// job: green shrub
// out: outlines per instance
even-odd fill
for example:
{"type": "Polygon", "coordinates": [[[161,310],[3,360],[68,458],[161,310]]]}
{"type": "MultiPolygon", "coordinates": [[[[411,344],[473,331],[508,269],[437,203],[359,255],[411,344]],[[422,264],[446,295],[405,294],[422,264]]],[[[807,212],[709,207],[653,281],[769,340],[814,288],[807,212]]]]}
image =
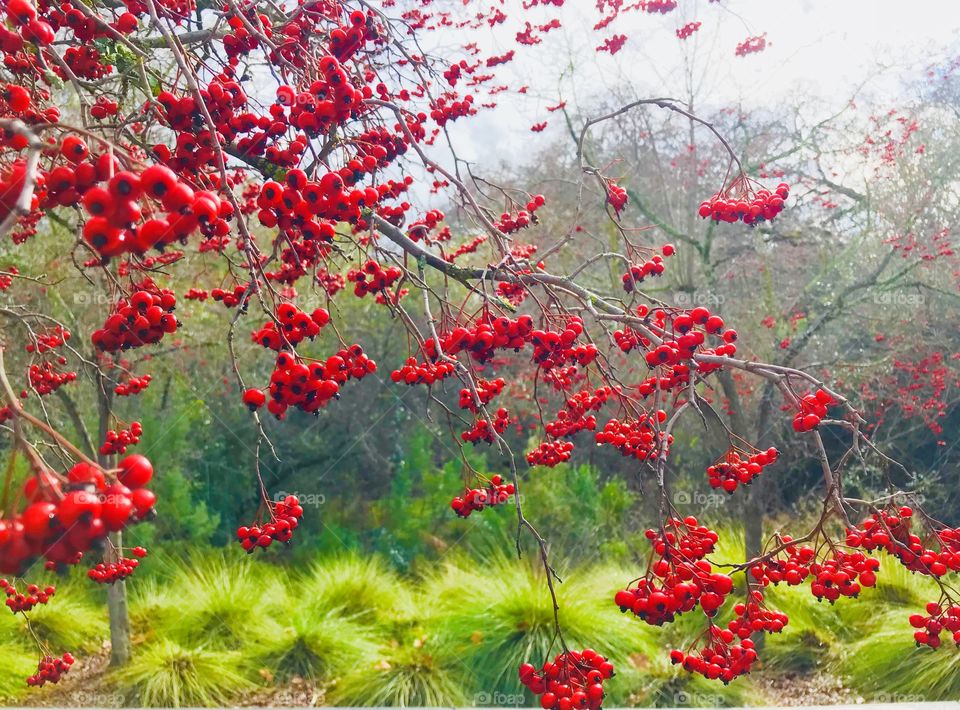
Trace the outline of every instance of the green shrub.
{"type": "Polygon", "coordinates": [[[256,686],[249,678],[239,653],[201,648],[185,648],[170,640],[166,639],[137,648],[130,663],[111,675],[111,679],[124,694],[128,702],[147,707],[208,707],[229,705],[243,692],[253,690],[256,686]]]}
{"type": "MultiPolygon", "coordinates": [[[[552,603],[539,558],[518,560],[501,555],[477,562],[465,557],[449,561],[424,582],[430,616],[427,623],[462,658],[470,670],[469,677],[479,692],[513,694],[522,692],[516,669],[525,661],[538,663],[561,651],[560,640],[556,637],[552,603]]],[[[561,608],[560,616],[565,640],[569,648],[594,647],[615,661],[624,660],[639,649],[650,648],[650,633],[640,624],[625,623],[610,600],[622,573],[616,570],[583,568],[571,572],[562,583],[554,584],[561,608]]]]}
{"type": "Polygon", "coordinates": [[[374,629],[353,619],[343,617],[338,609],[316,614],[314,606],[295,606],[297,602],[292,602],[293,612],[280,618],[281,630],[259,644],[257,650],[257,660],[264,665],[280,679],[296,676],[315,679],[330,678],[347,670],[359,662],[373,656],[377,648],[374,629]]]}
{"type": "Polygon", "coordinates": [[[342,678],[331,690],[328,701],[335,705],[408,707],[459,706],[470,703],[463,691],[464,678],[469,677],[470,668],[466,666],[441,645],[435,645],[429,640],[417,639],[412,643],[384,648],[377,657],[362,664],[342,678]]]}
{"type": "Polygon", "coordinates": [[[133,618],[138,627],[154,625],[165,630],[155,635],[160,639],[172,638],[189,646],[204,644],[225,648],[238,648],[255,640],[274,634],[277,628],[276,619],[284,607],[285,591],[276,569],[245,557],[232,550],[194,554],[175,567],[169,585],[148,587],[146,593],[136,597],[133,606],[133,618]]]}
{"type": "Polygon", "coordinates": [[[37,671],[38,653],[28,651],[18,644],[11,642],[0,642],[0,659],[2,659],[2,671],[0,671],[0,700],[5,701],[14,700],[24,695],[29,690],[24,679],[37,671]]]}
{"type": "Polygon", "coordinates": [[[370,623],[377,621],[388,625],[411,618],[413,599],[407,583],[384,564],[381,558],[372,556],[365,557],[350,554],[323,559],[313,564],[304,576],[296,581],[297,592],[300,598],[318,614],[334,609],[340,609],[343,615],[370,623]]]}

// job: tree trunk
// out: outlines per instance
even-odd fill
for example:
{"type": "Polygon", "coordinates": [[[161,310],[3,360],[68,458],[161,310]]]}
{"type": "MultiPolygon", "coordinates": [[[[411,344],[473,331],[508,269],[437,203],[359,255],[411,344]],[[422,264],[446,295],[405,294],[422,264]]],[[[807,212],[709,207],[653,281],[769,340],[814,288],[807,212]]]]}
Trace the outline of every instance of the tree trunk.
{"type": "MultiPolygon", "coordinates": [[[[763,528],[765,508],[766,476],[759,476],[751,483],[741,509],[741,515],[744,525],[745,547],[745,559],[749,560],[760,555],[762,550],[764,537],[763,528]]],[[[746,440],[750,439],[749,432],[734,378],[728,370],[719,370],[718,377],[722,388],[729,403],[731,427],[735,434],[746,440]]],[[[767,424],[772,405],[772,394],[765,387],[758,417],[757,446],[761,447],[760,439],[765,438],[767,424]]],[[[765,641],[765,633],[759,632],[751,635],[757,649],[762,651],[765,641]]]]}
{"type": "MultiPolygon", "coordinates": [[[[107,586],[107,599],[111,644],[111,665],[116,666],[124,665],[130,658],[130,628],[125,580],[120,580],[107,586]]],[[[98,424],[99,441],[103,442],[110,427],[110,422],[112,391],[98,371],[96,378],[99,420],[98,424]]],[[[107,563],[118,561],[122,547],[122,533],[116,532],[109,535],[109,543],[104,558],[107,563]]],[[[98,462],[105,468],[110,467],[109,456],[98,454],[98,462]]]]}

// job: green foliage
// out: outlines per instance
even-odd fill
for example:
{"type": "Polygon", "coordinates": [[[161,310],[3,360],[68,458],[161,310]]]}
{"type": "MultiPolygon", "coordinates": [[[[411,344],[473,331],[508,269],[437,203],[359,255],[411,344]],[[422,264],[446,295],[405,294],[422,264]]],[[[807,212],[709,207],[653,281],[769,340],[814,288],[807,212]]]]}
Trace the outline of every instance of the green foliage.
{"type": "Polygon", "coordinates": [[[316,679],[334,677],[350,669],[363,660],[372,657],[377,647],[374,628],[341,615],[338,609],[318,613],[313,605],[307,606],[300,605],[298,601],[291,600],[288,608],[294,610],[278,620],[282,627],[279,633],[273,634],[259,645],[257,660],[281,679],[297,676],[316,679]]]}
{"type": "Polygon", "coordinates": [[[135,625],[144,629],[154,625],[163,627],[163,634],[157,633],[157,639],[173,638],[187,645],[205,644],[215,648],[237,648],[272,632],[276,625],[275,619],[283,608],[284,590],[280,579],[269,566],[241,561],[242,554],[232,550],[222,552],[208,551],[191,554],[176,570],[169,585],[149,587],[144,594],[135,597],[131,606],[131,615],[135,625]]]}
{"type": "Polygon", "coordinates": [[[0,645],[0,659],[2,659],[2,672],[0,672],[0,701],[9,701],[14,700],[26,694],[28,687],[25,682],[25,678],[37,671],[37,654],[26,650],[18,643],[3,641],[0,645]]]}
{"type": "Polygon", "coordinates": [[[906,623],[906,613],[889,611],[875,618],[879,631],[853,644],[841,659],[841,667],[851,680],[868,692],[884,694],[888,700],[899,702],[930,700],[951,700],[960,696],[960,655],[949,647],[949,641],[942,649],[917,648],[912,638],[912,631],[906,623]]]}
{"type": "Polygon", "coordinates": [[[412,594],[406,582],[388,568],[380,558],[347,554],[316,562],[297,584],[297,593],[304,604],[318,614],[336,608],[344,615],[369,623],[381,623],[388,626],[415,616],[412,594]]]}
{"type": "MultiPolygon", "coordinates": [[[[523,661],[543,659],[560,651],[560,642],[555,633],[552,603],[538,556],[517,560],[500,554],[478,560],[462,557],[450,560],[425,580],[426,604],[431,611],[430,624],[471,670],[471,678],[481,692],[515,694],[523,691],[515,670],[523,661]]],[[[569,647],[596,647],[613,659],[625,660],[640,644],[649,643],[646,630],[635,624],[624,624],[610,601],[614,587],[612,571],[583,568],[572,572],[565,582],[556,584],[565,639],[569,647]]]]}
{"type": "Polygon", "coordinates": [[[130,544],[137,544],[149,547],[157,543],[176,542],[197,545],[209,544],[213,538],[219,525],[219,516],[209,511],[206,504],[200,497],[199,486],[177,469],[161,471],[154,479],[152,487],[158,498],[157,507],[158,516],[153,525],[135,527],[127,534],[126,538],[130,544]]]}
{"type": "Polygon", "coordinates": [[[411,644],[387,646],[375,659],[362,664],[342,678],[333,688],[328,699],[334,705],[358,706],[425,707],[443,706],[452,707],[469,703],[463,692],[463,680],[469,670],[442,645],[435,645],[428,639],[415,639],[411,644]]]}
{"type": "Polygon", "coordinates": [[[242,656],[237,652],[229,652],[199,647],[191,648],[183,647],[168,638],[138,648],[131,662],[113,674],[111,679],[130,702],[145,707],[211,707],[228,705],[242,693],[256,687],[247,674],[242,656]]]}
{"type": "MultiPolygon", "coordinates": [[[[91,652],[97,650],[104,639],[109,638],[109,632],[105,607],[92,602],[89,596],[74,588],[60,588],[49,604],[36,606],[29,614],[30,626],[34,635],[56,652],[61,653],[67,651],[91,652]]],[[[25,636],[29,634],[26,622],[21,614],[14,618],[18,633],[25,636]]],[[[4,616],[9,615],[9,611],[4,608],[4,616]]]]}

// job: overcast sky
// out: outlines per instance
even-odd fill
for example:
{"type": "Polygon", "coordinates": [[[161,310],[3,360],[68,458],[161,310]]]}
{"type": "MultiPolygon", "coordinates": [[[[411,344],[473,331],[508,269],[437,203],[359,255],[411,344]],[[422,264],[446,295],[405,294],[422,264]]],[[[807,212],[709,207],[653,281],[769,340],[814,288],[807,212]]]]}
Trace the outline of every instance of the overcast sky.
{"type": "MultiPolygon", "coordinates": [[[[499,108],[453,126],[455,142],[463,157],[483,163],[503,157],[529,155],[555,138],[562,125],[559,115],[547,113],[544,108],[562,98],[588,109],[608,88],[630,86],[638,95],[684,97],[687,92],[685,75],[694,77],[700,106],[742,105],[748,108],[774,107],[783,102],[811,104],[815,111],[831,112],[848,102],[854,87],[866,83],[862,91],[876,101],[896,104],[931,64],[960,53],[960,0],[724,0],[720,5],[701,0],[680,0],[680,8],[666,15],[628,12],[600,34],[591,29],[597,17],[594,0],[568,0],[559,13],[563,27],[546,35],[542,44],[530,48],[515,43],[516,23],[477,34],[483,57],[517,49],[517,61],[500,69],[513,85],[530,84],[531,96],[498,95],[499,108]],[[746,37],[765,33],[769,44],[765,52],[736,58],[735,46],[746,37]],[[593,51],[600,39],[616,32],[628,35],[628,42],[616,56],[593,51]],[[677,40],[674,29],[694,19],[703,22],[701,30],[685,41],[677,40]],[[550,122],[544,133],[532,133],[529,126],[544,119],[550,122]]],[[[534,21],[556,15],[556,8],[513,11],[512,18],[534,21]]],[[[516,7],[522,0],[507,0],[506,5],[516,7]]]]}

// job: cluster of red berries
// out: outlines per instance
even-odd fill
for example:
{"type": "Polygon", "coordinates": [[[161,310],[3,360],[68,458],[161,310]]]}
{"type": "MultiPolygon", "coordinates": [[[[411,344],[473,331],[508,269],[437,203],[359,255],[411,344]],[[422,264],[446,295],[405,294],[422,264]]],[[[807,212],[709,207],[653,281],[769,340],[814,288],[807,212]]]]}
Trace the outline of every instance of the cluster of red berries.
{"type": "Polygon", "coordinates": [[[506,503],[516,490],[513,483],[504,483],[501,475],[493,475],[490,480],[490,485],[486,487],[469,489],[461,496],[454,497],[451,502],[451,507],[458,516],[465,518],[475,511],[481,511],[486,507],[506,503]]]}
{"type": "Polygon", "coordinates": [[[431,385],[452,375],[456,370],[455,364],[448,361],[441,361],[434,363],[425,362],[420,364],[414,357],[409,357],[403,366],[391,372],[391,380],[396,383],[404,383],[408,385],[423,384],[431,385]]]}
{"type": "MultiPolygon", "coordinates": [[[[456,327],[449,334],[441,335],[441,350],[448,355],[455,355],[462,351],[467,351],[478,362],[483,363],[491,359],[497,349],[511,348],[518,352],[525,346],[527,339],[533,330],[533,318],[525,313],[514,320],[505,316],[491,318],[487,315],[481,316],[475,324],[470,327],[456,327]]],[[[433,337],[424,342],[424,349],[430,359],[436,360],[440,358],[433,337]]]]}
{"type": "Polygon", "coordinates": [[[62,676],[66,674],[74,663],[75,659],[71,653],[67,652],[62,655],[62,657],[56,658],[48,655],[43,657],[39,662],[37,672],[26,679],[27,685],[34,687],[41,687],[48,683],[56,684],[61,680],[62,676]]]}
{"type": "Polygon", "coordinates": [[[687,39],[700,29],[702,23],[699,21],[694,21],[686,24],[676,30],[676,35],[678,39],[683,40],[687,39]]]}
{"type": "Polygon", "coordinates": [[[675,251],[674,247],[670,244],[663,246],[663,257],[659,254],[655,254],[649,259],[639,264],[631,264],[628,271],[621,276],[624,290],[629,293],[648,276],[659,276],[664,272],[665,268],[663,260],[664,256],[668,257],[673,255],[675,251]]]}
{"type": "Polygon", "coordinates": [[[272,320],[266,322],[262,328],[252,333],[252,341],[264,347],[275,351],[286,350],[296,346],[306,338],[313,339],[330,320],[329,312],[322,308],[317,308],[309,315],[290,302],[286,302],[279,305],[276,312],[276,323],[272,320]]]}
{"type": "Polygon", "coordinates": [[[68,471],[65,483],[48,471],[37,471],[24,485],[24,497],[29,503],[22,513],[8,520],[0,520],[0,573],[20,574],[28,561],[43,556],[49,565],[77,564],[86,551],[101,546],[108,533],[122,530],[130,525],[151,515],[156,501],[156,495],[145,487],[153,477],[153,467],[146,457],[135,454],[124,458],[118,464],[117,482],[108,484],[103,471],[94,465],[83,462],[77,463],[68,471]]]}
{"type": "Polygon", "coordinates": [[[20,273],[18,268],[13,265],[9,265],[3,270],[7,273],[0,274],[0,291],[5,291],[12,285],[13,279],[16,276],[20,273]]]}
{"type": "MultiPolygon", "coordinates": [[[[28,343],[25,347],[26,352],[43,354],[64,345],[71,338],[71,333],[60,325],[57,325],[46,331],[36,334],[36,342],[28,343]]],[[[15,267],[10,267],[12,273],[16,272],[15,267]]]]}
{"type": "MultiPolygon", "coordinates": [[[[372,207],[380,200],[380,193],[376,188],[350,189],[344,176],[338,172],[327,173],[318,181],[309,181],[303,170],[293,169],[286,174],[286,186],[271,180],[263,184],[257,202],[259,208],[258,217],[261,224],[269,228],[278,227],[292,237],[301,236],[304,240],[325,243],[331,242],[336,234],[334,225],[338,221],[358,222],[363,209],[372,207]]],[[[350,175],[354,172],[348,168],[346,172],[350,175]]]]}
{"type": "Polygon", "coordinates": [[[945,575],[950,571],[960,571],[960,545],[951,545],[948,540],[958,532],[947,528],[941,531],[936,537],[940,547],[939,551],[929,548],[917,534],[911,532],[911,523],[913,519],[913,509],[908,506],[873,514],[862,522],[859,527],[847,531],[846,541],[849,546],[863,549],[869,552],[879,548],[897,557],[904,566],[911,571],[938,577],[945,575]]]}
{"type": "MultiPolygon", "coordinates": [[[[657,309],[653,313],[648,327],[661,337],[661,342],[655,348],[650,339],[628,327],[614,332],[614,341],[623,352],[629,352],[638,347],[646,348],[645,360],[650,367],[669,367],[673,370],[669,377],[660,376],[648,379],[639,386],[641,394],[647,395],[659,388],[663,390],[681,389],[689,383],[690,369],[684,362],[692,359],[696,353],[724,356],[733,356],[736,352],[737,331],[726,328],[723,319],[701,305],[690,310],[669,314],[663,309],[657,309]],[[719,336],[724,342],[713,348],[704,347],[707,335],[719,336]]],[[[696,371],[705,374],[719,368],[719,364],[697,363],[696,371]]],[[[650,315],[646,306],[641,306],[637,308],[637,315],[644,318],[650,315]]]]}
{"type": "Polygon", "coordinates": [[[822,389],[818,389],[815,393],[804,395],[800,402],[800,409],[794,417],[792,424],[794,430],[798,432],[806,432],[815,429],[827,415],[827,409],[833,402],[833,398],[822,389]]]}
{"type": "Polygon", "coordinates": [[[811,565],[815,562],[817,552],[810,546],[793,544],[790,536],[785,535],[779,538],[788,556],[783,560],[778,556],[771,557],[751,566],[750,573],[754,579],[764,586],[771,584],[776,585],[783,581],[790,586],[796,586],[802,583],[809,577],[811,565]]]}
{"type": "Polygon", "coordinates": [[[689,672],[696,673],[708,679],[719,679],[725,684],[744,674],[749,673],[751,667],[757,658],[754,642],[750,638],[739,639],[730,629],[723,629],[711,624],[707,632],[708,636],[703,647],[691,653],[685,653],[679,650],[672,651],[670,655],[672,663],[680,665],[689,672]]]}
{"type": "MultiPolygon", "coordinates": [[[[479,400],[479,404],[485,406],[495,397],[501,393],[505,385],[505,381],[502,377],[491,381],[480,378],[475,382],[476,395],[479,400]]],[[[459,407],[475,413],[479,412],[479,406],[474,396],[474,392],[469,388],[462,388],[459,394],[459,407]]]]}
{"type": "Polygon", "coordinates": [[[545,428],[547,434],[554,438],[569,437],[585,429],[593,431],[596,427],[596,416],[587,412],[598,411],[614,393],[614,387],[606,386],[595,389],[592,393],[588,390],[578,391],[568,398],[563,409],[558,412],[556,420],[546,423],[545,428]]]}
{"type": "Polygon", "coordinates": [[[232,291],[225,290],[220,288],[215,288],[210,291],[210,295],[214,301],[223,303],[226,308],[234,308],[238,306],[244,306],[248,303],[252,293],[247,293],[248,289],[247,285],[236,285],[232,291]]]}
{"type": "Polygon", "coordinates": [[[752,634],[760,632],[773,633],[780,633],[789,621],[788,616],[781,612],[770,610],[765,607],[762,593],[757,590],[752,590],[747,602],[735,604],[734,611],[737,616],[728,623],[727,628],[741,639],[749,638],[752,634]]]}
{"type": "Polygon", "coordinates": [[[909,617],[909,624],[916,629],[914,636],[917,646],[924,645],[934,649],[938,648],[941,644],[940,634],[945,631],[952,636],[952,640],[960,648],[960,605],[946,605],[936,602],[930,602],[925,607],[926,615],[914,614],[909,617]]]}
{"type": "Polygon", "coordinates": [[[811,584],[811,592],[819,601],[826,598],[831,604],[841,597],[858,597],[862,587],[874,587],[877,579],[876,572],[879,568],[879,561],[858,551],[847,553],[836,549],[834,556],[819,563],[815,563],[810,566],[810,572],[813,577],[811,584]]]}
{"type": "Polygon", "coordinates": [[[437,98],[430,111],[430,118],[436,122],[438,126],[443,126],[448,122],[459,118],[476,114],[476,109],[473,105],[474,99],[473,95],[465,95],[461,101],[456,92],[448,92],[437,98]]]}
{"type": "Polygon", "coordinates": [[[138,546],[132,549],[133,558],[121,558],[115,562],[100,563],[88,571],[87,575],[90,580],[102,584],[110,584],[124,580],[133,574],[139,565],[139,558],[147,556],[147,549],[138,546]]]}
{"type": "MultiPolygon", "coordinates": [[[[325,132],[333,125],[343,121],[362,106],[364,92],[355,88],[340,61],[349,54],[336,50],[319,60],[320,75],[306,90],[298,93],[290,85],[283,85],[277,88],[277,101],[274,106],[281,110],[272,112],[279,118],[283,118],[283,108],[289,109],[290,113],[285,122],[298,128],[311,138],[325,132]]],[[[358,10],[356,20],[346,33],[337,30],[337,36],[349,34],[353,39],[350,44],[359,48],[368,38],[367,16],[358,10]]]]}
{"type": "Polygon", "coordinates": [[[16,28],[16,33],[5,29],[2,45],[5,52],[13,53],[13,48],[21,49],[24,43],[35,43],[42,46],[52,43],[55,38],[55,31],[45,19],[38,18],[37,8],[28,0],[10,0],[6,5],[6,17],[11,26],[16,28]],[[11,36],[19,41],[11,41],[11,36]]]}
{"type": "Polygon", "coordinates": [[[5,579],[0,579],[0,587],[6,596],[5,604],[14,614],[30,612],[38,604],[45,605],[55,593],[55,587],[51,586],[41,589],[37,584],[29,584],[25,594],[18,592],[14,584],[5,579]]]}
{"type": "Polygon", "coordinates": [[[515,214],[505,212],[501,214],[495,225],[499,230],[505,234],[513,233],[525,228],[532,224],[536,224],[537,218],[535,214],[539,208],[545,204],[545,198],[541,195],[536,195],[528,201],[524,210],[520,210],[515,214]]]}
{"type": "MultiPolygon", "coordinates": [[[[40,364],[34,363],[28,367],[28,377],[31,387],[42,397],[55,391],[63,385],[76,380],[77,375],[75,371],[62,372],[56,369],[56,365],[46,360],[40,364]]],[[[62,365],[67,362],[66,358],[60,357],[57,362],[62,365]]]]}
{"type": "Polygon", "coordinates": [[[666,14],[676,9],[679,6],[677,0],[647,0],[643,3],[643,7],[646,12],[653,13],[666,14]]]}
{"type": "Polygon", "coordinates": [[[626,189],[612,180],[607,179],[606,184],[607,202],[613,209],[618,217],[630,199],[626,189]]]}
{"type": "MultiPolygon", "coordinates": [[[[407,232],[410,239],[416,242],[422,239],[426,241],[442,241],[436,238],[430,240],[429,233],[438,227],[445,220],[445,214],[440,210],[428,210],[421,219],[416,220],[409,225],[407,232]]],[[[446,234],[446,229],[442,231],[446,234]]]]}
{"type": "Polygon", "coordinates": [[[735,56],[743,57],[753,53],[757,53],[762,51],[768,46],[765,33],[764,35],[749,37],[738,43],[735,50],[735,56]]]}
{"type": "Polygon", "coordinates": [[[675,616],[690,611],[698,605],[708,617],[714,617],[733,588],[733,581],[728,575],[715,572],[705,557],[713,551],[718,538],[717,533],[700,524],[695,517],[689,516],[683,519],[669,518],[662,530],[647,529],[645,536],[650,540],[657,559],[651,564],[646,576],[640,579],[635,587],[618,591],[613,599],[622,612],[631,611],[648,624],[657,626],[674,621],[675,616]]]}
{"type": "Polygon", "coordinates": [[[361,269],[350,269],[347,274],[347,280],[355,284],[354,289],[355,295],[362,298],[369,293],[381,292],[391,287],[403,274],[402,270],[397,266],[391,266],[385,269],[375,260],[368,260],[361,269]]]}
{"type": "Polygon", "coordinates": [[[111,352],[139,347],[160,342],[164,335],[174,333],[180,325],[173,312],[176,306],[176,298],[172,290],[166,289],[159,289],[148,279],[128,298],[120,298],[114,306],[112,314],[106,319],[103,328],[98,329],[90,336],[94,345],[100,351],[111,352]]]}
{"type": "Polygon", "coordinates": [[[831,604],[841,597],[857,597],[862,588],[875,586],[880,565],[879,561],[857,550],[850,553],[834,549],[832,556],[818,562],[816,552],[808,546],[790,545],[791,538],[784,536],[780,539],[786,546],[787,560],[772,558],[751,567],[750,574],[763,585],[784,582],[791,586],[799,585],[812,576],[810,590],[818,600],[827,599],[831,604]]]}
{"type": "Polygon", "coordinates": [[[105,441],[98,451],[103,455],[122,454],[126,453],[127,447],[139,443],[141,437],[143,432],[142,425],[138,422],[134,420],[127,429],[113,430],[107,430],[105,437],[105,441]]]}
{"type": "Polygon", "coordinates": [[[127,252],[143,253],[154,247],[161,249],[177,241],[185,242],[190,235],[199,229],[205,236],[224,235],[229,232],[228,220],[232,215],[232,207],[212,192],[196,191],[164,165],[153,165],[138,173],[121,169],[115,158],[106,152],[93,162],[83,162],[89,154],[87,145],[77,136],[68,136],[61,147],[62,154],[71,165],[63,165],[53,169],[47,176],[47,200],[53,204],[64,206],[81,202],[90,216],[83,228],[84,240],[105,259],[127,252]],[[145,214],[157,214],[159,209],[167,213],[141,221],[145,214]]]}
{"type": "Polygon", "coordinates": [[[119,384],[114,388],[114,393],[119,396],[129,396],[136,395],[147,389],[152,379],[150,373],[139,377],[133,376],[128,377],[126,381],[119,384]]]}
{"type": "Polygon", "coordinates": [[[575,447],[573,442],[569,441],[556,440],[542,442],[534,449],[527,453],[526,458],[529,466],[539,466],[554,467],[569,460],[575,447]]]}
{"type": "Polygon", "coordinates": [[[90,114],[94,119],[101,120],[108,116],[112,116],[117,114],[119,110],[119,102],[110,99],[105,96],[99,96],[90,108],[90,114]]]}
{"type": "Polygon", "coordinates": [[[277,357],[268,390],[270,395],[269,402],[261,390],[249,389],[243,395],[243,402],[252,410],[258,409],[266,402],[268,411],[281,420],[290,406],[294,406],[306,412],[315,414],[332,399],[337,397],[341,386],[350,379],[360,379],[376,371],[376,363],[366,355],[360,345],[354,344],[321,362],[317,361],[306,363],[291,353],[281,352],[277,357]]]}
{"type": "Polygon", "coordinates": [[[662,453],[666,454],[673,442],[673,434],[668,435],[658,429],[666,420],[666,411],[657,410],[649,414],[642,415],[638,418],[624,421],[612,419],[605,424],[603,430],[596,433],[595,439],[598,444],[608,444],[618,449],[623,456],[644,460],[653,459],[662,453]]]}
{"type": "Polygon", "coordinates": [[[557,655],[553,662],[546,661],[539,673],[531,663],[523,663],[518,670],[521,683],[540,699],[540,706],[545,710],[600,710],[604,697],[603,682],[615,675],[614,665],[590,648],[582,651],[565,651],[557,655]]]}
{"type": "Polygon", "coordinates": [[[242,526],[237,529],[236,535],[243,549],[251,553],[257,548],[267,548],[274,542],[288,543],[292,538],[293,532],[298,526],[304,511],[297,496],[289,495],[282,501],[268,504],[271,515],[271,521],[262,525],[242,526]]]}
{"type": "Polygon", "coordinates": [[[676,615],[692,610],[697,602],[695,595],[698,589],[695,584],[685,584],[679,588],[669,589],[655,580],[643,578],[638,581],[635,587],[618,591],[613,599],[622,612],[630,611],[648,624],[658,626],[672,622],[676,615]]]}
{"type": "Polygon", "coordinates": [[[578,316],[572,316],[568,320],[563,331],[535,330],[530,333],[529,339],[534,348],[532,360],[545,370],[568,363],[584,366],[588,365],[596,359],[599,351],[594,344],[576,344],[576,340],[583,332],[583,326],[582,319],[578,316]]]}
{"type": "Polygon", "coordinates": [[[710,218],[714,221],[733,223],[739,221],[749,225],[772,220],[783,210],[785,201],[789,196],[789,186],[782,182],[773,192],[762,188],[756,192],[746,191],[738,196],[732,196],[727,193],[721,193],[702,203],[699,208],[699,215],[704,218],[710,218]]]}
{"type": "Polygon", "coordinates": [[[776,448],[771,447],[765,451],[759,451],[748,456],[742,455],[742,452],[732,449],[718,462],[710,466],[706,469],[709,485],[713,488],[721,488],[731,495],[739,485],[749,485],[756,477],[760,475],[765,467],[772,464],[777,460],[779,453],[776,448]]]}
{"type": "Polygon", "coordinates": [[[485,442],[491,445],[496,437],[495,435],[503,432],[509,424],[509,414],[506,408],[499,408],[495,414],[492,424],[486,418],[481,418],[477,419],[471,428],[462,432],[461,437],[463,441],[473,443],[485,442]]]}

